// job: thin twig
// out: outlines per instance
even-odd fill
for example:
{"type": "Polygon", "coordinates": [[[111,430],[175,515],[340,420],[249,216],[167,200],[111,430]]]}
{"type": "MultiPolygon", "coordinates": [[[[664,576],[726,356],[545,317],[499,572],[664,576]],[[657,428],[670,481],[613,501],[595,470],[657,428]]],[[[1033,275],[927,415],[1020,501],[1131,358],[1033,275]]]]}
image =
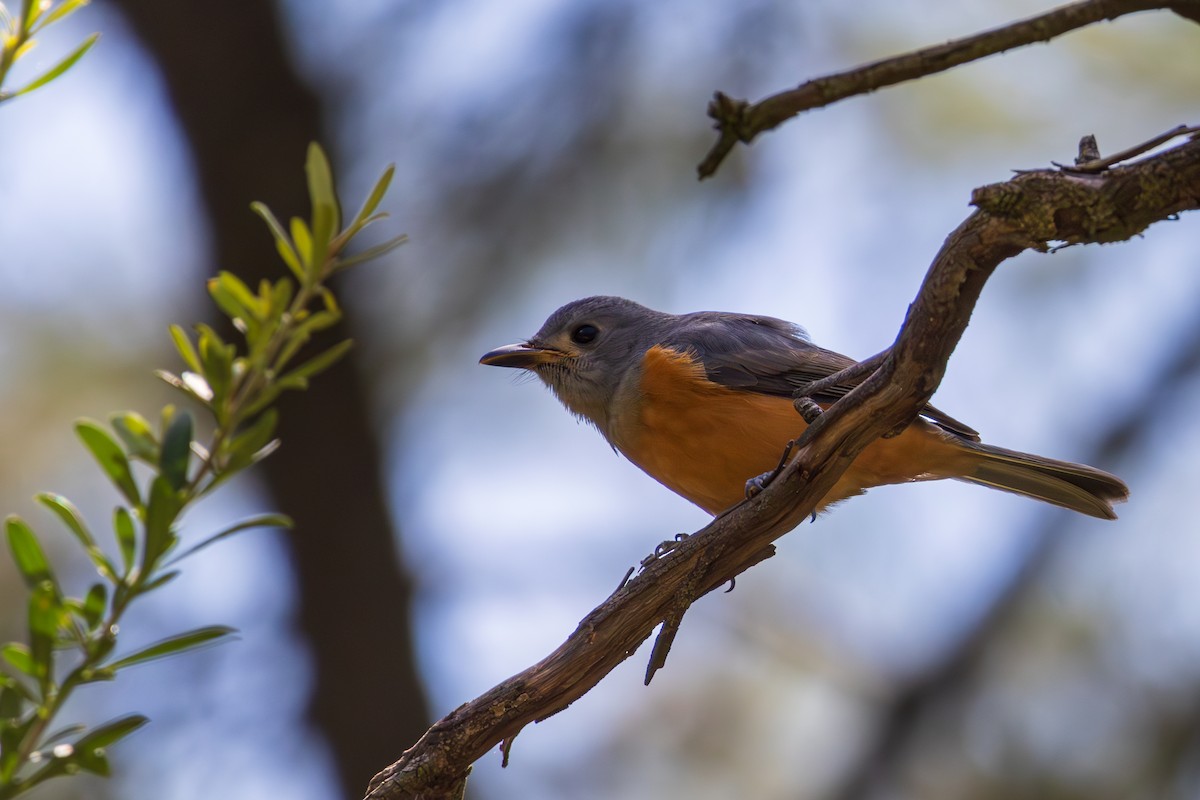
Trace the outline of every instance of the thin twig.
{"type": "Polygon", "coordinates": [[[1145,10],[1170,8],[1181,14],[1200,4],[1191,0],[1082,0],[1036,16],[988,31],[810,80],[796,88],[773,95],[753,104],[717,92],[708,107],[708,114],[714,121],[720,137],[697,168],[700,179],[711,176],[738,141],[749,143],[760,134],[805,111],[830,105],[840,100],[939,72],[989,56],[1034,43],[1045,42],[1065,33],[1098,22],[1145,10]]]}

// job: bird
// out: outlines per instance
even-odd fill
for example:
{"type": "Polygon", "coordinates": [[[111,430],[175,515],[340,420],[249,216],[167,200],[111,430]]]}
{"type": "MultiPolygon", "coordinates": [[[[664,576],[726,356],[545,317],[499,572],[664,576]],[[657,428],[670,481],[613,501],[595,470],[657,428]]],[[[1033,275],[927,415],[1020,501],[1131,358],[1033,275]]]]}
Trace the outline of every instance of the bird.
{"type": "MultiPolygon", "coordinates": [[[[800,326],[771,316],[705,311],[677,315],[651,309],[622,297],[594,296],[571,302],[554,311],[531,339],[486,352],[479,363],[526,370],[537,376],[572,414],[592,424],[613,448],[655,480],[715,516],[746,498],[747,482],[776,468],[787,443],[800,435],[808,425],[792,402],[797,390],[855,365],[856,360],[813,344],[800,326]]],[[[898,435],[877,439],[865,448],[817,505],[815,513],[876,486],[939,479],[955,479],[1029,497],[1098,518],[1116,519],[1113,504],[1127,500],[1128,488],[1118,477],[1095,468],[984,444],[975,430],[928,404],[898,435]]],[[[852,379],[816,393],[812,399],[825,409],[862,379],[852,379]]]]}

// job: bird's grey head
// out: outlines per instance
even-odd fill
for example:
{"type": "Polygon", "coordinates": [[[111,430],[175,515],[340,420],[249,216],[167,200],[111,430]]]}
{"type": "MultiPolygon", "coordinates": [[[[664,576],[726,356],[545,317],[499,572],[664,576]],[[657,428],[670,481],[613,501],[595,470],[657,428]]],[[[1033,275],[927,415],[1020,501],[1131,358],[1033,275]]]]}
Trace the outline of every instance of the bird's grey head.
{"type": "Polygon", "coordinates": [[[505,346],[489,352],[479,360],[483,364],[528,369],[547,384],[570,411],[589,420],[606,433],[611,404],[630,368],[640,364],[642,355],[653,345],[676,317],[650,309],[624,298],[597,296],[568,303],[551,314],[538,332],[526,342],[505,346]]]}

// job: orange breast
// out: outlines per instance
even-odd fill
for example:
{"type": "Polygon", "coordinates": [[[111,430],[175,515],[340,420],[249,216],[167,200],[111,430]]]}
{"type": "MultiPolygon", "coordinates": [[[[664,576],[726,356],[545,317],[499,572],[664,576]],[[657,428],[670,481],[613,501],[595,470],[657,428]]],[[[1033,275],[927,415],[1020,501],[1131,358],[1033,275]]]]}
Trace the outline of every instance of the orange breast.
{"type": "MultiPolygon", "coordinates": [[[[798,437],[808,427],[789,399],[735,390],[707,380],[701,364],[687,354],[656,345],[644,357],[637,416],[626,426],[617,447],[636,465],[664,485],[715,515],[744,498],[745,481],[775,468],[788,440],[798,437]]],[[[877,485],[948,476],[955,449],[934,426],[919,420],[899,436],[874,442],[859,457],[820,504],[819,508],[877,485]]]]}

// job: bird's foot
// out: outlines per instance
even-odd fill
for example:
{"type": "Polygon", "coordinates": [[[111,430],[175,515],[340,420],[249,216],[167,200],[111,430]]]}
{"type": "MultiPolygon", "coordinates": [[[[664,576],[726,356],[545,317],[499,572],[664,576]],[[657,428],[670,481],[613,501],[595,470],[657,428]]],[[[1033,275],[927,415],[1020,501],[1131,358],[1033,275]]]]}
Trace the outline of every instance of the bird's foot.
{"type": "Polygon", "coordinates": [[[783,453],[777,466],[772,470],[746,480],[744,491],[746,499],[750,499],[761,493],[783,470],[796,444],[796,440],[789,440],[785,446],[783,453]]]}

